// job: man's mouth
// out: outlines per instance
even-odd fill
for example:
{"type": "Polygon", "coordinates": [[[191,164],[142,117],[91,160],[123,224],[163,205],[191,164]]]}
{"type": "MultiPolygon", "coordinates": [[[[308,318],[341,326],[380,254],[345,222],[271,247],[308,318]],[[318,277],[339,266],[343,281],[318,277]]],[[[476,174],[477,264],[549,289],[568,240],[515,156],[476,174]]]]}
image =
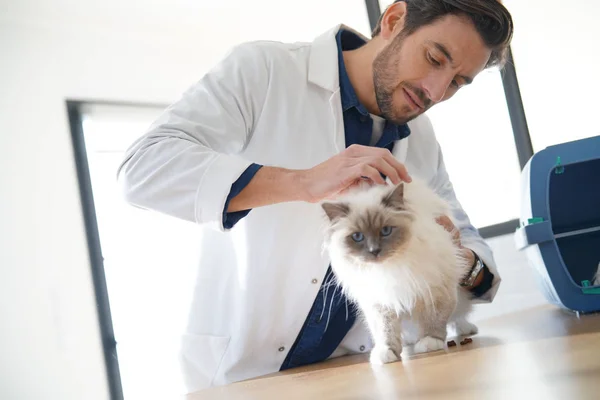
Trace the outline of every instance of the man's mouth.
{"type": "Polygon", "coordinates": [[[415,94],[408,90],[403,88],[404,94],[412,108],[420,110],[424,109],[424,107],[421,102],[415,94]]]}

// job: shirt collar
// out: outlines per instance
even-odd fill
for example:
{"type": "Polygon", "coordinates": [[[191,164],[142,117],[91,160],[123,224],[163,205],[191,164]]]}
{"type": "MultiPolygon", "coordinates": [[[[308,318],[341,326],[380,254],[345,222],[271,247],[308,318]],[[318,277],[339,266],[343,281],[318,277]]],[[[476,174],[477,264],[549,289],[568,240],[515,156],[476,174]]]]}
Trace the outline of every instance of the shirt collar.
{"type": "MultiPolygon", "coordinates": [[[[367,116],[369,114],[365,106],[360,102],[352,85],[346,70],[342,51],[352,50],[356,49],[366,44],[365,40],[353,32],[342,28],[337,34],[336,37],[338,52],[339,79],[340,85],[340,93],[343,112],[355,107],[361,114],[367,116]]],[[[396,140],[400,140],[410,135],[410,130],[407,124],[401,125],[394,125],[397,136],[396,140]]],[[[386,125],[391,123],[386,120],[386,125]]]]}

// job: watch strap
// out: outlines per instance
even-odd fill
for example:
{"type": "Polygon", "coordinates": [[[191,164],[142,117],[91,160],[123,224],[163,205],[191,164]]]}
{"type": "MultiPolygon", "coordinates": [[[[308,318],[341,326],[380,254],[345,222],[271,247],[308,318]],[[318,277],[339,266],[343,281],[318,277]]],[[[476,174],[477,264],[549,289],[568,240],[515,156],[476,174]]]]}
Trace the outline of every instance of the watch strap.
{"type": "Polygon", "coordinates": [[[483,262],[481,260],[475,252],[473,252],[475,258],[475,262],[469,271],[465,276],[460,283],[460,286],[467,287],[471,287],[484,266],[483,262]]]}

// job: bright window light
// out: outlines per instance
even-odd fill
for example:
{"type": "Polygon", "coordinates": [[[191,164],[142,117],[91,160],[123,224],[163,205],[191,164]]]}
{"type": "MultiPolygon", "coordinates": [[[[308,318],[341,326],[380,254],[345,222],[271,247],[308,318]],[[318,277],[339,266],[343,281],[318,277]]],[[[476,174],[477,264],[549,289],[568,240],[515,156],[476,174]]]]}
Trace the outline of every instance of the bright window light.
{"type": "Polygon", "coordinates": [[[472,85],[462,88],[453,98],[432,108],[428,112],[444,155],[444,160],[458,198],[474,226],[478,228],[504,222],[517,218],[519,214],[520,186],[520,168],[517,156],[513,133],[504,94],[500,73],[493,69],[484,71],[477,77],[472,85]]]}
{"type": "Polygon", "coordinates": [[[124,395],[125,399],[167,399],[183,393],[178,360],[179,339],[185,328],[197,264],[200,238],[200,231],[197,225],[133,207],[124,201],[117,186],[116,173],[125,151],[137,137],[141,136],[161,110],[128,107],[88,106],[83,113],[83,126],[106,278],[124,395]]]}
{"type": "Polygon", "coordinates": [[[555,0],[505,0],[504,3],[511,12],[516,26],[512,47],[516,70],[534,151],[538,152],[548,146],[599,135],[600,131],[596,118],[600,88],[597,67],[600,63],[600,54],[598,50],[600,2],[587,0],[574,0],[567,2],[555,0]]]}

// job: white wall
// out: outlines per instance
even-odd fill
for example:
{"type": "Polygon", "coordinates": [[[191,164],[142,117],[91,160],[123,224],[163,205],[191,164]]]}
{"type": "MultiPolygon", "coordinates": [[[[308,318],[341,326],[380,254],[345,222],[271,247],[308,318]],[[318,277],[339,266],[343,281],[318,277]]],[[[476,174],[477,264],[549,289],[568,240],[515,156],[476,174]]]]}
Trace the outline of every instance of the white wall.
{"type": "Polygon", "coordinates": [[[362,0],[315,1],[301,3],[264,0],[219,3],[214,1],[190,0],[106,0],[102,1],[80,0],[0,0],[0,389],[0,399],[92,400],[108,398],[85,236],[65,105],[65,99],[90,99],[138,102],[170,103],[236,42],[264,38],[308,40],[340,20],[368,33],[368,24],[362,0]],[[280,17],[293,14],[294,18],[266,19],[264,7],[268,2],[280,17]]]}

